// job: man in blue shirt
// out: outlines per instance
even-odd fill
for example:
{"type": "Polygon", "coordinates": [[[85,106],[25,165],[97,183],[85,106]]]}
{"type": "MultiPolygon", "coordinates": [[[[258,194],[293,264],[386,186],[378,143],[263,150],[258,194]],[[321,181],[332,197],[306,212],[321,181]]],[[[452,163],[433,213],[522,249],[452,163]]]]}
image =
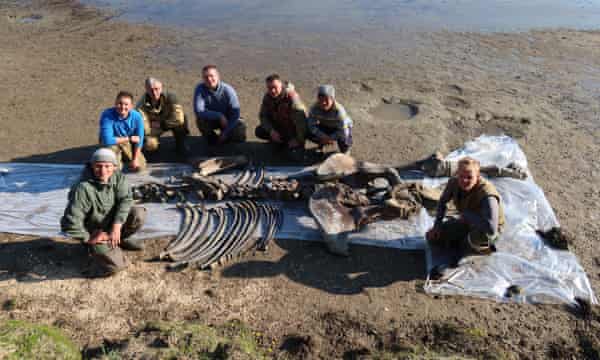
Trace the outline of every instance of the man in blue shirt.
{"type": "Polygon", "coordinates": [[[133,171],[137,171],[145,169],[146,165],[146,161],[142,152],[142,147],[144,143],[144,124],[143,119],[140,113],[133,109],[133,97],[131,93],[124,91],[120,91],[117,96],[114,107],[104,110],[101,115],[100,120],[100,132],[99,136],[101,145],[109,148],[114,151],[121,167],[124,160],[129,163],[128,168],[133,171]]]}
{"type": "Polygon", "coordinates": [[[194,97],[194,111],[196,115],[197,125],[203,136],[207,137],[209,144],[222,144],[228,142],[244,142],[246,139],[246,126],[240,118],[240,104],[236,93],[232,86],[224,82],[220,81],[220,75],[215,65],[206,65],[202,70],[203,82],[196,87],[194,97]],[[218,136],[215,130],[219,130],[218,136]]]}

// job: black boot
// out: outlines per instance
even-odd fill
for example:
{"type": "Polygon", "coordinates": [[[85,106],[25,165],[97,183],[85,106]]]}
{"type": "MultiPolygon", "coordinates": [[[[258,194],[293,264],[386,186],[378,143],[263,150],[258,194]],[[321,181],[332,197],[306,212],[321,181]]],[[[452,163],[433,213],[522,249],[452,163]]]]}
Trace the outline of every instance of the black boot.
{"type": "Polygon", "coordinates": [[[185,129],[181,128],[183,129],[177,129],[173,130],[176,146],[176,153],[180,156],[184,158],[188,158],[191,154],[191,150],[186,143],[186,139],[187,135],[185,129]]]}

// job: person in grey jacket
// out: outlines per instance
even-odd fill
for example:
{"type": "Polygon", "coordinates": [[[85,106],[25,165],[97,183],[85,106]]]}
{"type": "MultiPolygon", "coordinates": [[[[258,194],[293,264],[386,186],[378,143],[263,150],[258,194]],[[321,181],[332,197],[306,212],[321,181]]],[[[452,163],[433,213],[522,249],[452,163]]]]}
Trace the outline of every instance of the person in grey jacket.
{"type": "Polygon", "coordinates": [[[143,225],[146,208],[133,206],[133,196],[129,185],[124,176],[117,167],[118,163],[114,152],[107,148],[101,148],[94,152],[89,163],[84,170],[80,179],[71,189],[68,196],[68,203],[61,221],[61,229],[67,236],[82,241],[88,248],[92,256],[105,275],[111,275],[125,268],[128,264],[120,248],[139,251],[143,246],[142,240],[129,238],[143,225]]]}
{"type": "Polygon", "coordinates": [[[335,88],[331,85],[322,85],[318,87],[317,101],[311,108],[307,120],[307,125],[309,133],[309,139],[321,146],[332,144],[337,142],[340,152],[349,154],[352,143],[352,129],[353,123],[342,104],[337,101],[335,97],[335,88]]]}
{"type": "Polygon", "coordinates": [[[240,118],[240,105],[237,94],[232,86],[220,80],[220,75],[215,65],[206,65],[202,70],[203,82],[196,87],[194,95],[194,110],[196,117],[198,127],[203,136],[207,137],[209,144],[222,144],[228,142],[244,142],[246,139],[246,127],[244,123],[240,118]],[[219,131],[218,136],[215,130],[219,131]]]}

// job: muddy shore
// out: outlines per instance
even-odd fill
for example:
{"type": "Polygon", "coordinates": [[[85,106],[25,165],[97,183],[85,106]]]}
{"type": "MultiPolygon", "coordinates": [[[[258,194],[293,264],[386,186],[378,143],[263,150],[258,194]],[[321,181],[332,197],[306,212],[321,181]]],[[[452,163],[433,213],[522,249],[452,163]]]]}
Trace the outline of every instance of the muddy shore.
{"type": "MultiPolygon", "coordinates": [[[[108,14],[64,0],[11,2],[0,2],[0,79],[4,90],[0,100],[0,161],[70,162],[79,164],[87,159],[97,140],[98,115],[122,88],[132,91],[136,97],[142,94],[144,78],[151,75],[159,78],[181,98],[186,112],[192,116],[191,99],[203,63],[218,63],[224,79],[236,87],[249,128],[254,129],[265,76],[274,70],[295,83],[306,103],[310,103],[319,82],[333,83],[355,123],[353,155],[362,160],[399,164],[437,151],[448,152],[479,135],[505,133],[516,138],[529,160],[529,169],[554,208],[560,223],[576,237],[571,249],[585,269],[596,293],[600,290],[600,162],[600,32],[563,29],[504,34],[454,33],[414,33],[409,46],[384,49],[370,43],[367,51],[358,43],[329,49],[306,46],[292,52],[231,42],[214,34],[123,23],[108,14]],[[410,119],[397,120],[407,103],[417,110],[410,119]]],[[[424,278],[424,258],[419,254],[356,246],[349,260],[332,258],[319,245],[280,241],[267,255],[249,257],[211,274],[190,270],[177,273],[166,272],[162,264],[147,261],[166,239],[160,239],[134,259],[133,267],[113,278],[92,281],[81,274],[84,255],[78,246],[66,240],[0,234],[0,304],[15,300],[16,305],[0,311],[0,318],[25,320],[58,326],[83,349],[95,348],[107,340],[118,343],[131,338],[149,321],[175,321],[220,324],[237,318],[259,333],[276,357],[352,358],[414,345],[449,354],[481,358],[485,357],[541,359],[551,357],[599,358],[600,354],[600,317],[584,318],[560,306],[540,306],[497,303],[468,298],[428,296],[419,290],[424,278]],[[287,339],[300,339],[301,351],[290,351],[287,339]]],[[[270,152],[252,137],[246,150],[258,157],[270,152]]],[[[193,150],[202,156],[208,150],[193,125],[193,150]]],[[[138,358],[147,348],[131,346],[121,351],[124,358],[138,358]]],[[[283,161],[275,156],[269,159],[275,163],[283,161]]]]}

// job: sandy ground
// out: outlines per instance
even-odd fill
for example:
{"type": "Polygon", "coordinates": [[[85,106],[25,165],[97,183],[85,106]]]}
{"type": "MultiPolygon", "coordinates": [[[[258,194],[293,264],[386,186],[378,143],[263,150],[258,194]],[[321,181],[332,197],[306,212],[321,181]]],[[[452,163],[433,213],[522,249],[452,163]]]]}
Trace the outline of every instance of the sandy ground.
{"type": "MultiPolygon", "coordinates": [[[[513,34],[441,33],[414,33],[410,46],[383,49],[372,43],[368,54],[362,52],[360,42],[333,50],[305,47],[297,49],[292,55],[270,56],[266,49],[226,41],[210,34],[168,30],[119,22],[112,17],[67,1],[53,0],[22,5],[9,1],[0,2],[0,80],[3,90],[0,100],[0,161],[85,162],[97,140],[98,113],[112,104],[115,94],[122,88],[141,96],[144,77],[152,75],[162,79],[183,101],[185,109],[191,116],[191,98],[203,63],[219,63],[224,80],[236,86],[249,128],[254,128],[265,75],[274,70],[295,82],[309,104],[319,81],[335,83],[339,98],[355,120],[353,155],[363,160],[398,163],[422,157],[436,150],[447,152],[481,133],[506,133],[516,138],[529,159],[530,170],[552,204],[561,224],[576,236],[572,249],[589,275],[594,291],[600,291],[600,215],[599,162],[600,32],[553,30],[513,34]],[[419,113],[409,120],[396,119],[406,110],[397,104],[411,104],[419,113]],[[39,14],[41,18],[32,22],[22,20],[39,14]]],[[[133,255],[133,267],[113,278],[92,281],[80,273],[87,260],[81,247],[68,241],[0,234],[0,302],[16,299],[18,305],[0,313],[0,318],[26,319],[59,326],[83,348],[98,346],[105,339],[116,341],[127,339],[148,320],[178,320],[220,323],[233,318],[244,321],[277,344],[276,357],[295,352],[282,345],[292,336],[311,337],[301,356],[319,358],[355,358],[370,351],[408,344],[419,344],[447,353],[477,357],[526,358],[598,358],[600,349],[600,318],[585,319],[564,307],[504,304],[459,297],[434,297],[423,294],[424,262],[422,254],[356,246],[350,259],[332,258],[317,244],[278,241],[268,254],[245,258],[212,274],[196,271],[166,272],[162,264],[148,261],[166,241],[160,239],[142,253],[133,255]],[[478,340],[455,337],[445,328],[477,329],[478,340]]],[[[253,140],[241,150],[261,157],[270,151],[253,140]]],[[[208,153],[194,125],[193,150],[200,155],[208,153]]],[[[166,151],[174,145],[166,140],[166,151]]]]}

